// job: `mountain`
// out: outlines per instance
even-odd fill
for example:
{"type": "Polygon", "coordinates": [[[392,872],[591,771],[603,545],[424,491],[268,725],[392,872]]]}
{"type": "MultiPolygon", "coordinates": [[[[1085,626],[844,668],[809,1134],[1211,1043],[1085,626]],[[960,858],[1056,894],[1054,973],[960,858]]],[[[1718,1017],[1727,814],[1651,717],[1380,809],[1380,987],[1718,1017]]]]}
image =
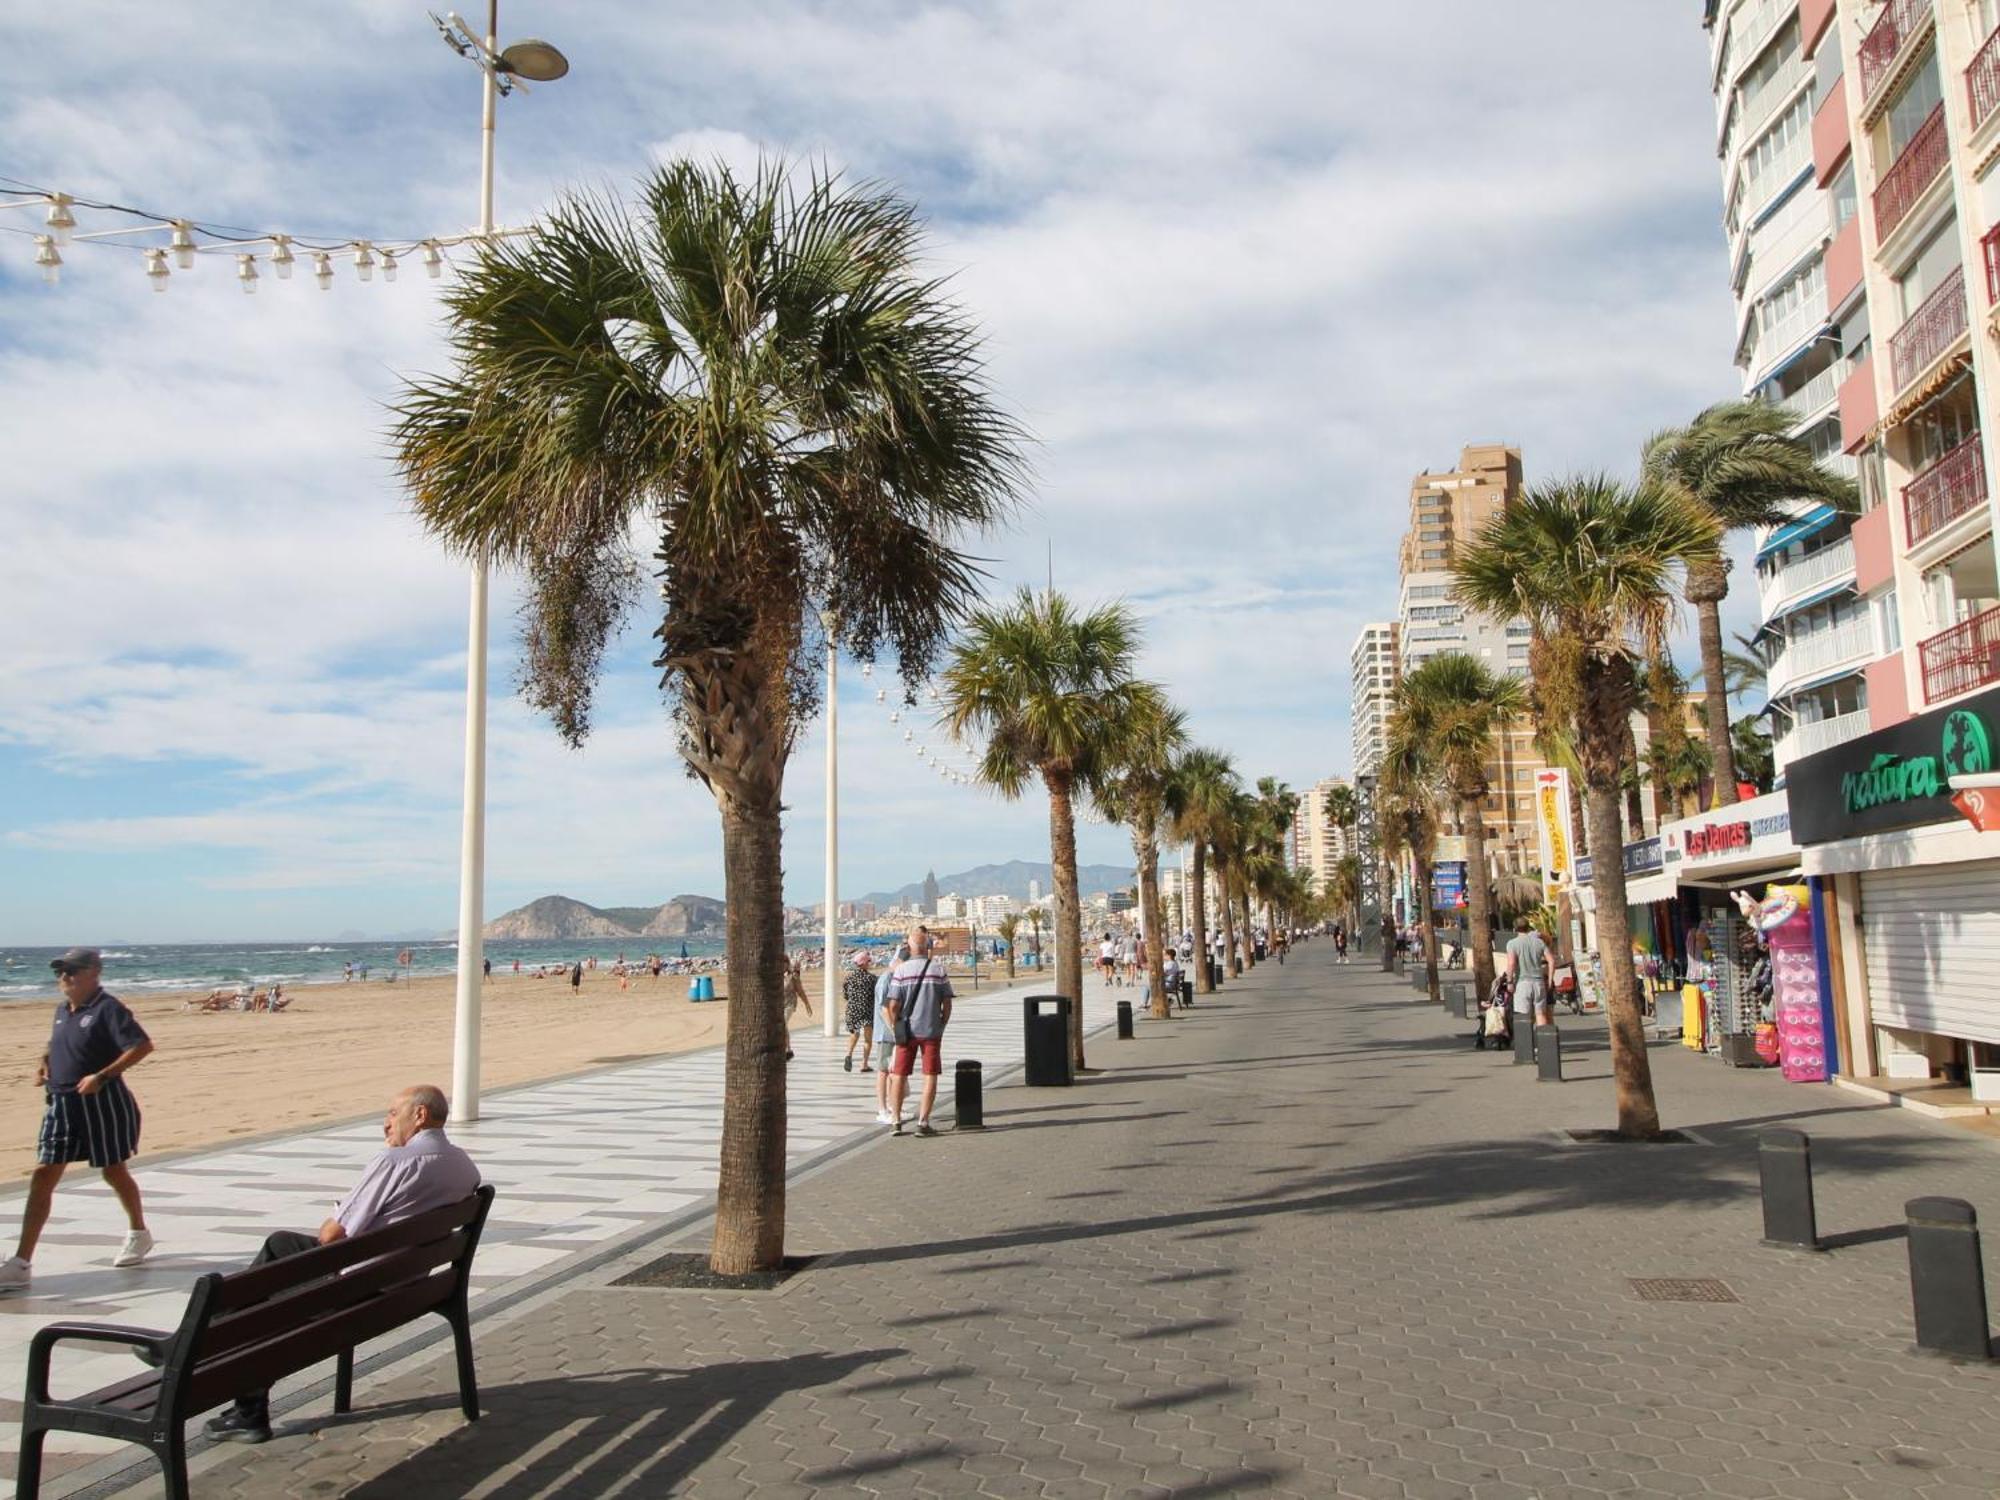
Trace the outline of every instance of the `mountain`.
{"type": "MultiPolygon", "coordinates": [[[[1026,902],[1030,881],[1038,881],[1042,900],[1050,899],[1053,883],[1049,863],[1016,860],[1001,864],[991,864],[952,874],[936,876],[939,893],[973,897],[1002,894],[1026,902]]],[[[1128,867],[1104,865],[1080,865],[1078,871],[1079,891],[1084,895],[1129,887],[1135,883],[1134,871],[1128,867]]],[[[908,906],[922,898],[923,883],[920,879],[894,892],[874,892],[860,899],[882,906],[908,906]]]]}
{"type": "Polygon", "coordinates": [[[709,934],[722,931],[725,912],[723,901],[695,895],[680,895],[658,907],[627,907],[597,908],[561,895],[544,896],[485,924],[484,935],[487,940],[539,941],[634,937],[677,937],[709,934]]]}

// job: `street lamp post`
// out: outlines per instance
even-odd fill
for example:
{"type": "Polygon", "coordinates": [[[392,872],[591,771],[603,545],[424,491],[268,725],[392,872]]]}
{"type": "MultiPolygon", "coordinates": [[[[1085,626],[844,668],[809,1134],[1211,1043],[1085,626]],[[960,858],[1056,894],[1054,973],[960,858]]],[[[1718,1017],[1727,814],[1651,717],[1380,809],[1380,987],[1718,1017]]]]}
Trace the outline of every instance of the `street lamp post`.
{"type": "Polygon", "coordinates": [[[838,878],[837,635],[830,617],[827,621],[826,704],[825,872],[823,911],[823,1034],[830,1038],[837,1035],[836,1011],[840,995],[840,940],[837,905],[838,878]]]}
{"type": "MultiPolygon", "coordinates": [[[[480,1111],[480,1054],[483,971],[483,888],[485,829],[489,559],[483,547],[473,564],[470,586],[459,915],[451,1111],[461,1123],[478,1119],[480,1111]]],[[[484,245],[494,233],[494,166],[497,99],[517,86],[512,80],[554,81],[568,73],[568,61],[551,44],[531,39],[498,49],[497,0],[489,0],[484,36],[476,36],[458,14],[431,18],[449,45],[478,64],[482,73],[481,147],[478,233],[484,245]]]]}

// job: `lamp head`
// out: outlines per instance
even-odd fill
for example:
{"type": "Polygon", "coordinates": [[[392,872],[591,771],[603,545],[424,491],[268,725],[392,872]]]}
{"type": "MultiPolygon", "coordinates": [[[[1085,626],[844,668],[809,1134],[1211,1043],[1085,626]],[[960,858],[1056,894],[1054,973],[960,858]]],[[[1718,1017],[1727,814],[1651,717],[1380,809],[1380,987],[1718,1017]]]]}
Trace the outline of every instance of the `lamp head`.
{"type": "Polygon", "coordinates": [[[551,44],[538,39],[528,38],[509,45],[500,52],[499,63],[502,70],[533,82],[552,82],[565,76],[569,70],[568,60],[561,51],[551,44]]]}

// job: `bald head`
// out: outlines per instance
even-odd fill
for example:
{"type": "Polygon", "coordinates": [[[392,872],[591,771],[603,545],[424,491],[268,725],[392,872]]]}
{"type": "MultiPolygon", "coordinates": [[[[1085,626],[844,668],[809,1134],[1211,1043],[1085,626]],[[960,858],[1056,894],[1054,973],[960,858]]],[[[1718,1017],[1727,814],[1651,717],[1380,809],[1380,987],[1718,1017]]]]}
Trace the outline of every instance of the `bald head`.
{"type": "Polygon", "coordinates": [[[391,1103],[384,1122],[384,1137],[391,1146],[402,1146],[422,1130],[442,1128],[448,1117],[448,1101],[442,1090],[432,1085],[420,1084],[408,1087],[399,1093],[391,1103]]]}

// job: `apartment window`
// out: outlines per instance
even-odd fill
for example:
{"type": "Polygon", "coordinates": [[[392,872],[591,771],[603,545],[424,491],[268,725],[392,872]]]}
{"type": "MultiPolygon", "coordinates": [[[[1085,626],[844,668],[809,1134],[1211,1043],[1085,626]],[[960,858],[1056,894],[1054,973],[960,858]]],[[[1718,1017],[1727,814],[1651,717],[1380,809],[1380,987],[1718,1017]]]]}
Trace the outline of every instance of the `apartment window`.
{"type": "Polygon", "coordinates": [[[1739,86],[1742,100],[1750,101],[1791,67],[1799,52],[1800,40],[1797,21],[1793,20],[1777,32],[1772,41],[1745,73],[1739,86]]]}
{"type": "Polygon", "coordinates": [[[1978,38],[1982,41],[2000,27],[2000,0],[1976,0],[1976,22],[1978,30],[1978,38]]]}
{"type": "Polygon", "coordinates": [[[1891,588],[1873,602],[1878,640],[1884,655],[1890,655],[1901,649],[1902,641],[1896,590],[1891,588]]]}
{"type": "Polygon", "coordinates": [[[1815,257],[1810,264],[1769,290],[1760,303],[1759,314],[1763,328],[1768,331],[1807,307],[1823,307],[1825,299],[1824,257],[1815,257]]]}
{"type": "Polygon", "coordinates": [[[1923,125],[1942,100],[1942,92],[1936,54],[1933,50],[1888,111],[1887,125],[1890,163],[1900,156],[1910,140],[1923,125]]]}
{"type": "MultiPolygon", "coordinates": [[[[1858,194],[1851,156],[1829,187],[1833,232],[1837,235],[1858,213],[1858,194]]],[[[1838,46],[1822,49],[1838,55],[1838,46]]]]}
{"type": "Polygon", "coordinates": [[[1797,166],[1792,148],[1810,129],[1811,106],[1809,98],[1802,94],[1745,153],[1743,177],[1755,190],[1765,175],[1781,165],[1797,166]]]}
{"type": "Polygon", "coordinates": [[[1859,488],[1862,511],[1866,513],[1885,503],[1887,498],[1887,489],[1884,456],[1879,444],[1871,445],[1859,455],[1856,475],[1859,488]]]}
{"type": "Polygon", "coordinates": [[[1939,286],[1961,271],[1962,263],[1954,218],[1948,219],[1931,235],[1897,283],[1902,317],[1906,319],[1939,286]]]}

